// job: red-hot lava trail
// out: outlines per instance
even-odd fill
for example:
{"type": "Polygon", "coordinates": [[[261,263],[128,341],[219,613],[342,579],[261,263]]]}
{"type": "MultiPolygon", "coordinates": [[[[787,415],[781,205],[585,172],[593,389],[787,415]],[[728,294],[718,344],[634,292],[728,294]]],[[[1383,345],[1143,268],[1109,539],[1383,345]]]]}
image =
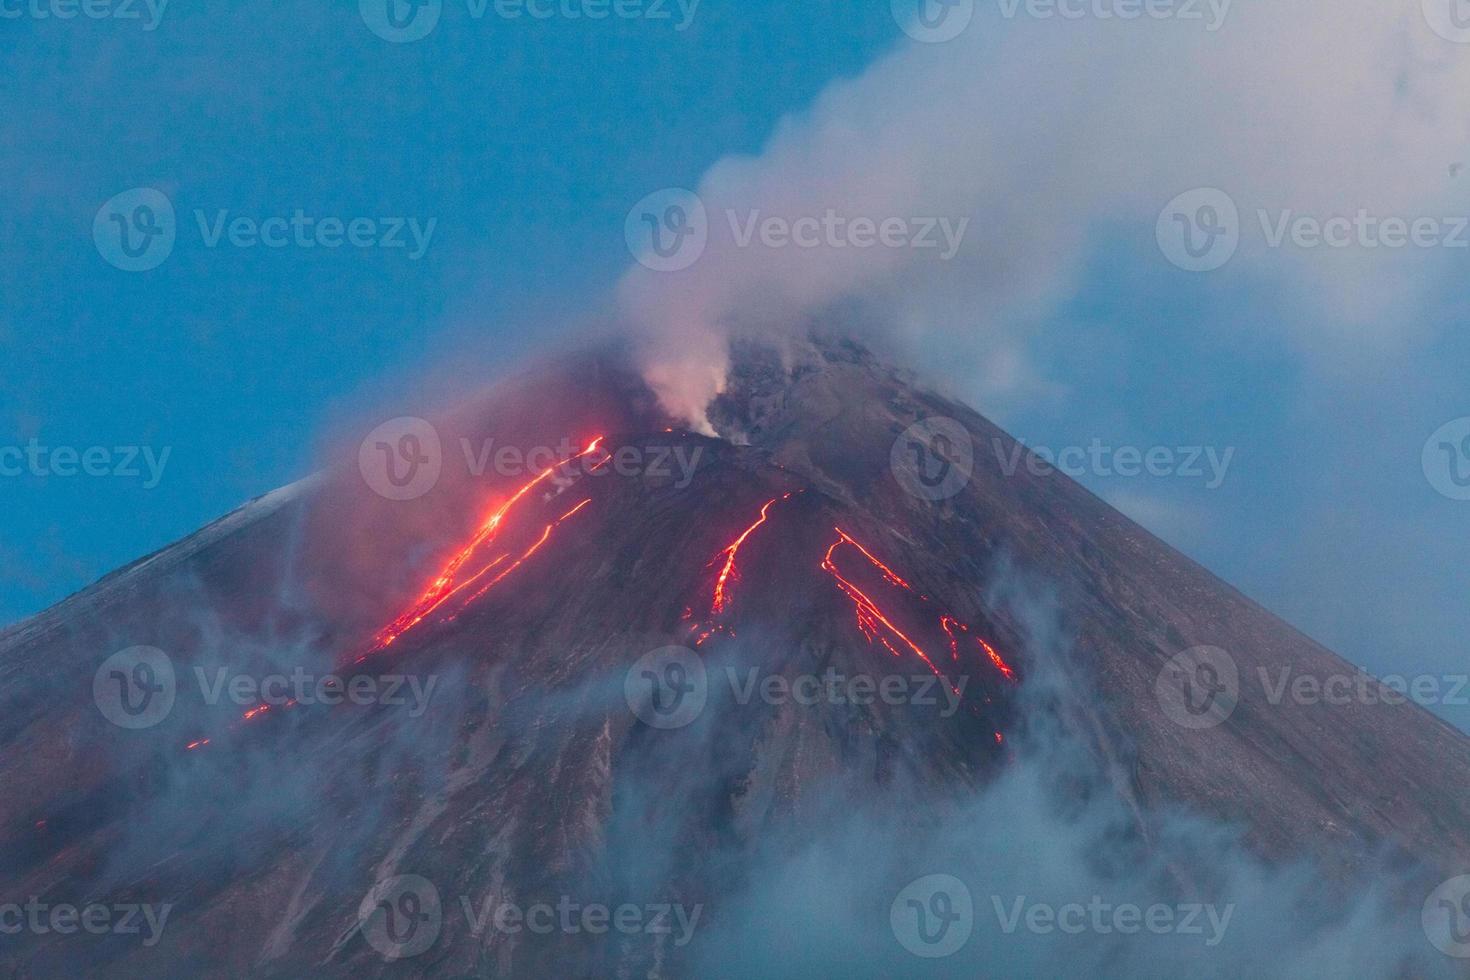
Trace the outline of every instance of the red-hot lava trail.
{"type": "MultiPolygon", "coordinates": [[[[293,698],[275,705],[264,702],[253,707],[244,712],[240,719],[225,730],[232,732],[239,730],[245,723],[252,722],[270,712],[275,708],[283,711],[297,706],[297,700],[293,698]]],[[[199,749],[211,744],[212,739],[208,737],[201,737],[186,744],[185,749],[190,751],[199,749]]]]}
{"type": "MultiPolygon", "coordinates": [[[[756,531],[767,523],[772,506],[792,497],[795,492],[788,492],[781,496],[773,498],[763,504],[756,519],[713,558],[710,564],[722,563],[715,580],[711,600],[710,616],[716,619],[728,611],[733,598],[733,587],[739,580],[737,561],[742,548],[756,531]]],[[[694,642],[696,648],[700,646],[714,634],[723,631],[733,633],[722,623],[707,624],[696,622],[690,628],[690,634],[699,633],[694,642]]]]}
{"type": "MultiPolygon", "coordinates": [[[[543,471],[522,486],[486,518],[468,542],[454,554],[411,606],[376,634],[371,647],[357,662],[385,649],[436,612],[451,598],[491,571],[509,556],[505,554],[494,558],[465,580],[460,579],[461,568],[477,553],[495,540],[507,515],[514,506],[536,487],[552,477],[568,463],[598,451],[603,436],[598,436],[585,449],[543,471]]],[[[486,586],[473,594],[465,603],[472,602],[504,578],[540,547],[555,526],[577,511],[584,503],[549,526],[544,538],[498,575],[486,586]]]]}
{"type": "MultiPolygon", "coordinates": [[[[413,605],[376,634],[372,647],[353,662],[359,664],[386,648],[406,633],[430,618],[456,596],[481,582],[485,576],[499,568],[499,572],[466,598],[456,603],[454,612],[445,616],[445,621],[452,621],[469,606],[514,572],[544,546],[558,527],[592,503],[592,498],[586,498],[546,525],[537,539],[507,566],[500,568],[511,557],[511,553],[503,553],[491,559],[467,577],[460,574],[471,558],[486,545],[493,542],[512,508],[537,486],[550,478],[570,462],[598,451],[603,437],[599,436],[580,452],[536,475],[489,515],[469,541],[453,555],[413,605]]],[[[233,731],[269,712],[273,705],[261,704],[248,710],[229,730],[233,731]]],[[[201,737],[186,744],[186,750],[196,750],[211,744],[211,738],[201,737]]],[[[279,706],[286,709],[295,705],[294,699],[279,706]]]]}
{"type": "Polygon", "coordinates": [[[876,637],[896,656],[902,656],[899,652],[879,629],[880,625],[910,649],[936,676],[945,681],[957,695],[961,693],[916,643],[887,617],[871,598],[840,573],[833,558],[834,553],[844,542],[852,540],[838,528],[839,539],[830,546],[821,563],[821,568],[833,576],[839,588],[855,603],[858,627],[871,642],[876,637]]]}
{"type": "MultiPolygon", "coordinates": [[[[592,498],[586,498],[557,519],[546,525],[540,537],[509,566],[479,590],[468,598],[460,610],[482,597],[496,585],[511,574],[533,555],[547,542],[554,530],[567,520],[592,503],[592,498]]],[[[456,619],[458,612],[448,618],[456,619]]]]}
{"type": "MultiPolygon", "coordinates": [[[[876,601],[840,572],[835,557],[837,550],[847,544],[865,557],[890,585],[900,588],[927,603],[933,601],[916,591],[906,580],[841,528],[834,528],[838,536],[827,550],[820,567],[833,577],[839,589],[854,603],[857,626],[870,643],[877,640],[896,656],[901,656],[893,641],[907,647],[934,673],[959,693],[928,653],[893,621],[879,606],[876,601]]],[[[939,625],[948,639],[952,662],[959,662],[960,639],[956,632],[970,634],[968,625],[946,614],[939,614],[939,625]]],[[[991,664],[1007,681],[1016,682],[1016,672],[987,641],[970,635],[991,664]]]]}
{"type": "Polygon", "coordinates": [[[730,594],[728,588],[737,577],[736,563],[740,549],[751,535],[767,521],[771,507],[780,500],[788,499],[793,495],[789,492],[783,496],[767,501],[761,508],[758,518],[720,553],[726,559],[715,582],[711,613],[716,614],[723,613],[730,603],[730,594]]]}

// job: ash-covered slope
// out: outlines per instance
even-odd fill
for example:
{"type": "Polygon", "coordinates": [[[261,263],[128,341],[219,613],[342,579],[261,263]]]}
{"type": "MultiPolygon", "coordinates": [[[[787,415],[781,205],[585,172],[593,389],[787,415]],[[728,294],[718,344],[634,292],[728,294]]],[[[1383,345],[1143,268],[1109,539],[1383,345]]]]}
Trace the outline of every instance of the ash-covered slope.
{"type": "MultiPolygon", "coordinates": [[[[845,813],[882,806],[921,838],[1019,766],[1028,740],[1060,730],[1081,748],[1085,774],[1057,771],[1063,803],[1106,794],[1127,815],[1129,846],[1148,854],[1175,808],[1242,827],[1253,850],[1273,862],[1308,854],[1345,881],[1389,850],[1441,877],[1470,858],[1470,741],[1415,706],[1270,704],[1258,667],[1326,678],[1350,668],[1061,476],[1006,475],[990,448],[1015,444],[974,412],[918,388],[852,343],[830,342],[786,354],[741,351],[729,390],[709,413],[722,439],[690,433],[660,416],[643,385],[607,355],[582,356],[503,386],[471,412],[435,421],[445,471],[434,491],[407,501],[372,493],[356,466],[253,507],[0,636],[0,771],[10,792],[0,798],[0,898],[37,896],[52,903],[169,903],[168,926],[151,946],[129,935],[28,934],[0,946],[0,959],[17,977],[92,970],[114,975],[686,976],[738,961],[718,944],[773,939],[742,933],[742,907],[780,860],[839,830],[845,813]],[[1169,660],[1202,644],[1228,651],[1240,677],[1228,717],[1179,720],[1156,688],[1169,660]],[[160,684],[159,675],[99,670],[111,654],[142,644],[162,650],[174,672],[172,708],[136,730],[106,720],[111,684],[160,684]],[[220,679],[275,675],[344,678],[290,700],[225,695],[220,679]],[[568,439],[561,464],[472,472],[498,448],[553,447],[568,439]],[[522,917],[536,906],[629,910],[625,928],[574,917],[543,931],[522,917]],[[1054,596],[1057,630],[1043,637],[1017,595],[1033,586],[1054,596]],[[361,703],[329,702],[360,681],[361,703]]],[[[843,913],[858,933],[885,933],[891,894],[879,891],[843,913]]],[[[850,972],[891,968],[850,950],[817,961],[850,972]]],[[[1167,878],[1187,892],[1210,874],[1169,857],[1167,878]]],[[[901,968],[921,967],[887,937],[901,968]]]]}

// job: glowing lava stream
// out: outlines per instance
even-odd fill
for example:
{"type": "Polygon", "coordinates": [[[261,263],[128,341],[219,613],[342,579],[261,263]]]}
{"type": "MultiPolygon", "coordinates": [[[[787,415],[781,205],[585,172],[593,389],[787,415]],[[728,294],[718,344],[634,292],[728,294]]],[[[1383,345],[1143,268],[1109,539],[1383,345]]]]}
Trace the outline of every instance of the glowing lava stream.
{"type": "Polygon", "coordinates": [[[738,578],[736,571],[736,561],[740,549],[751,535],[766,522],[771,507],[779,501],[789,498],[793,495],[789,492],[779,498],[774,498],[763,505],[757,520],[720,553],[725,556],[725,563],[715,583],[711,610],[713,614],[722,613],[729,605],[730,597],[726,587],[733,577],[738,578]]]}
{"type": "MultiPolygon", "coordinates": [[[[839,588],[854,602],[858,627],[871,644],[876,639],[896,656],[902,655],[889,639],[890,634],[918,656],[932,672],[959,694],[959,689],[954,687],[924,650],[890,620],[870,597],[839,572],[834,559],[835,552],[845,544],[853,547],[880,571],[886,581],[928,601],[928,597],[920,595],[910,584],[839,527],[834,529],[839,537],[828,549],[819,567],[833,576],[839,588]]],[[[1017,678],[1014,670],[989,643],[978,637],[972,637],[991,663],[1008,681],[1015,682],[1017,678]]],[[[970,632],[969,626],[947,615],[940,615],[940,625],[949,639],[952,660],[959,661],[959,641],[954,628],[966,634],[970,632]]]]}
{"type": "MultiPolygon", "coordinates": [[[[462,581],[457,581],[461,568],[483,545],[494,540],[508,511],[529,492],[568,463],[597,451],[604,437],[598,436],[583,450],[545,470],[521,487],[486,519],[469,543],[458,551],[414,604],[375,636],[372,649],[355,659],[355,663],[362,663],[372,654],[385,649],[405,633],[421,623],[456,595],[470,587],[511,557],[508,553],[501,554],[462,581]]],[[[593,502],[589,496],[546,526],[538,539],[497,575],[460,604],[451,619],[517,569],[543,546],[557,527],[593,502]]],[[[234,730],[270,711],[271,704],[261,704],[248,710],[229,730],[234,730]]],[[[185,750],[196,750],[212,744],[210,738],[202,737],[185,744],[185,750]]],[[[280,707],[288,708],[296,705],[294,698],[280,707]]],[[[593,468],[603,464],[605,460],[593,464],[593,468]]]]}
{"type": "MultiPolygon", "coordinates": [[[[489,515],[468,543],[452,557],[412,606],[380,631],[374,638],[372,648],[358,660],[389,647],[404,634],[424,621],[452,597],[492,570],[508,556],[503,555],[493,560],[464,581],[458,581],[461,568],[484,545],[494,540],[508,512],[534,488],[551,477],[566,464],[597,451],[603,437],[598,436],[583,450],[543,471],[515,492],[508,500],[489,515]]],[[[509,574],[539,548],[557,525],[585,506],[585,502],[548,526],[542,539],[467,601],[474,601],[509,574]]]]}
{"type": "MultiPolygon", "coordinates": [[[[739,579],[736,563],[741,549],[750,537],[767,521],[771,509],[775,504],[794,496],[791,491],[768,501],[761,507],[758,518],[734,540],[717,554],[711,565],[723,557],[724,562],[715,582],[711,602],[711,615],[716,617],[722,614],[729,608],[731,601],[731,588],[739,579]]],[[[722,623],[704,628],[693,645],[698,648],[715,633],[727,629],[722,623]]],[[[690,627],[691,633],[701,628],[701,624],[697,623],[690,627]]]]}

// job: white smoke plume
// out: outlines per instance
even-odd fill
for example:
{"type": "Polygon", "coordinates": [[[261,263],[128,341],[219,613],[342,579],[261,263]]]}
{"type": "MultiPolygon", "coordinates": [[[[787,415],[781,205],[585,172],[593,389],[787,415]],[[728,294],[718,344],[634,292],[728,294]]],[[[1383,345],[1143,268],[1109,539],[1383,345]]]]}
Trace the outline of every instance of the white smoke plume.
{"type": "Polygon", "coordinates": [[[1356,246],[1307,248],[1269,245],[1267,232],[1289,208],[1292,217],[1442,218],[1464,212],[1470,181],[1463,168],[1470,103],[1470,49],[1445,37],[1449,0],[1310,0],[1129,5],[1108,0],[1045,6],[1001,0],[980,6],[963,34],[942,44],[906,41],[854,79],[835,82],[809,108],[780,122],[761,155],[718,160],[694,188],[707,214],[707,246],[689,267],[665,272],[635,264],[620,284],[621,312],[643,334],[645,372],[671,410],[697,421],[722,380],[725,339],[732,331],[787,330],[843,301],[883,310],[891,336],[986,354],[979,384],[994,396],[1026,381],[1024,338],[1030,325],[1073,295],[1089,251],[1111,234],[1136,247],[1143,274],[1176,274],[1154,241],[1155,223],[1173,197],[1196,188],[1220,188],[1239,206],[1239,253],[1216,277],[1224,288],[1257,290],[1300,312],[1280,340],[1314,363],[1345,370],[1424,339],[1436,329],[1420,305],[1452,275],[1453,248],[1356,246]],[[946,262],[943,234],[935,247],[855,246],[851,237],[804,247],[739,241],[759,218],[822,218],[831,211],[846,221],[944,219],[965,230],[959,252],[946,262]],[[1135,8],[1174,10],[1170,19],[1102,17],[1135,8]]]}

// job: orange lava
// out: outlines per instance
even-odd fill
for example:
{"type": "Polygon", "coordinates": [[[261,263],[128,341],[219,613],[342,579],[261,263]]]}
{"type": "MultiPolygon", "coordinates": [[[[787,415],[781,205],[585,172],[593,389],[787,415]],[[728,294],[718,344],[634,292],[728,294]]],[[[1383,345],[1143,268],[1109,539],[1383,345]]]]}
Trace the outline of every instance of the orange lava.
{"type": "Polygon", "coordinates": [[[767,521],[770,508],[780,500],[789,499],[791,492],[779,498],[774,498],[763,505],[757,520],[743,531],[737,538],[720,553],[726,558],[715,584],[712,603],[712,613],[717,614],[724,612],[730,601],[730,595],[727,587],[732,583],[732,579],[739,579],[736,570],[736,562],[739,551],[749,537],[767,521]]]}
{"type": "MultiPolygon", "coordinates": [[[[767,501],[760,509],[758,517],[712,559],[710,565],[723,561],[714,583],[711,601],[710,617],[718,618],[727,612],[732,602],[733,588],[740,578],[737,563],[741,549],[756,531],[767,522],[772,506],[793,496],[793,492],[788,492],[783,495],[767,501]]],[[[713,636],[722,632],[734,636],[733,630],[723,623],[707,623],[695,621],[689,628],[689,634],[694,637],[693,646],[698,648],[713,636]]],[[[684,620],[692,619],[692,610],[685,610],[684,620]]]]}
{"type": "MultiPolygon", "coordinates": [[[[929,669],[948,684],[948,680],[925,650],[892,622],[872,598],[841,574],[837,567],[834,556],[839,547],[851,545],[878,570],[886,581],[928,602],[928,597],[920,595],[909,583],[841,528],[834,528],[838,537],[829,548],[821,563],[821,568],[833,576],[838,586],[854,603],[858,627],[869,642],[879,641],[891,652],[900,656],[892,641],[897,641],[917,655],[929,669]]],[[[940,614],[939,625],[948,638],[952,662],[960,662],[960,641],[956,631],[966,634],[971,633],[968,625],[946,614],[940,614]]],[[[1015,671],[988,642],[978,637],[971,636],[992,665],[1009,681],[1014,682],[1018,679],[1015,671]]],[[[950,684],[958,695],[959,690],[950,684]]]]}
{"type": "MultiPolygon", "coordinates": [[[[359,661],[388,647],[436,612],[451,598],[472,585],[506,559],[509,555],[502,555],[492,560],[466,579],[460,580],[460,573],[464,565],[488,543],[494,541],[509,511],[536,487],[552,477],[560,468],[568,463],[597,451],[604,437],[598,436],[583,450],[543,471],[522,486],[484,520],[469,541],[454,554],[411,606],[376,634],[371,648],[359,661]]],[[[544,542],[545,538],[469,598],[467,603],[477,599],[517,567],[544,542]]],[[[547,536],[552,528],[584,506],[585,502],[548,527],[547,536]]]]}
{"type": "Polygon", "coordinates": [[[592,502],[592,498],[586,498],[561,517],[546,525],[539,539],[508,567],[467,600],[466,605],[479,599],[501,581],[510,575],[543,546],[550,537],[552,533],[560,524],[574,515],[592,502]]]}
{"type": "MultiPolygon", "coordinates": [[[[889,640],[887,635],[879,635],[878,626],[885,628],[891,636],[899,640],[921,659],[926,666],[958,695],[961,691],[951,683],[922,649],[886,616],[873,600],[840,573],[833,559],[835,550],[846,542],[850,542],[871,559],[871,555],[838,527],[839,539],[830,546],[821,563],[821,568],[833,576],[839,587],[855,604],[859,627],[872,643],[875,634],[887,648],[897,656],[902,656],[889,640]]],[[[874,564],[882,565],[873,558],[874,564]]]]}

